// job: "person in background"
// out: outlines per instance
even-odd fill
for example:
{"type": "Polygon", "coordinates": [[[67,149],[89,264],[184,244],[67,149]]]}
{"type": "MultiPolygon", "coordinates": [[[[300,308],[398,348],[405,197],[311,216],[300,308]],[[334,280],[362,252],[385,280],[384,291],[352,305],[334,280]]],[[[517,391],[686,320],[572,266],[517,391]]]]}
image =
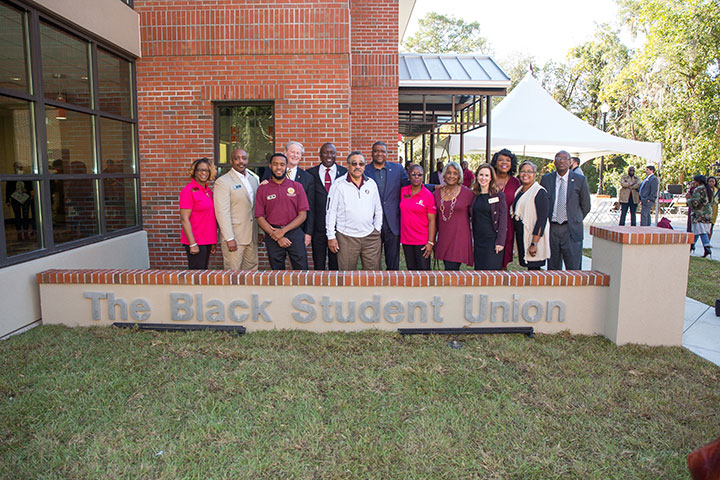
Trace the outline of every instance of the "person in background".
{"type": "Polygon", "coordinates": [[[516,192],[511,211],[514,224],[519,263],[530,270],[540,270],[550,256],[549,224],[550,198],[548,192],[536,181],[537,173],[537,166],[529,161],[525,161],[520,164],[519,173],[521,188],[516,192]]]}
{"type": "Polygon", "coordinates": [[[401,188],[400,213],[400,232],[401,240],[408,270],[431,270],[431,256],[434,248],[436,232],[436,207],[433,195],[423,184],[424,171],[421,165],[413,164],[409,170],[410,185],[401,188]]]}
{"type": "Polygon", "coordinates": [[[636,226],[636,213],[639,202],[639,190],[641,183],[638,177],[635,176],[635,167],[628,167],[628,173],[620,178],[620,183],[621,187],[618,196],[618,200],[621,206],[621,213],[619,223],[620,226],[624,226],[626,221],[628,210],[630,211],[630,216],[631,226],[636,226]]]}
{"type": "Polygon", "coordinates": [[[380,270],[382,241],[381,236],[383,217],[383,207],[376,183],[365,174],[365,158],[359,151],[352,151],[347,158],[347,175],[333,183],[328,194],[326,221],[326,232],[330,251],[337,254],[339,270],[355,270],[360,258],[363,270],[380,270]]]}
{"type": "Polygon", "coordinates": [[[711,231],[708,238],[712,238],[714,228],[718,215],[718,206],[720,202],[720,189],[718,185],[716,177],[712,176],[707,177],[707,182],[708,186],[712,189],[713,193],[712,202],[712,216],[711,231]]]}
{"type": "Polygon", "coordinates": [[[371,153],[372,161],[365,168],[364,174],[375,182],[382,202],[383,215],[381,236],[387,270],[399,270],[400,246],[400,188],[409,184],[409,179],[407,173],[402,165],[387,160],[388,151],[387,146],[384,142],[378,141],[373,144],[371,153]]]}
{"type": "Polygon", "coordinates": [[[270,265],[273,270],[285,270],[286,252],[290,258],[292,268],[296,270],[308,270],[308,264],[302,227],[306,219],[309,207],[305,191],[300,183],[290,180],[286,174],[288,161],[284,154],[276,153],[270,157],[270,168],[272,177],[270,181],[259,186],[257,191],[255,205],[255,216],[259,226],[266,233],[265,242],[270,265]]]}
{"type": "Polygon", "coordinates": [[[431,172],[429,179],[429,183],[435,185],[442,185],[442,172],[444,167],[444,163],[442,161],[438,161],[436,165],[436,171],[431,172]]]}
{"type": "Polygon", "coordinates": [[[472,205],[472,226],[474,250],[474,270],[501,270],[503,260],[503,252],[506,242],[508,212],[504,193],[497,188],[494,169],[489,163],[483,163],[477,169],[475,175],[476,180],[473,184],[472,189],[475,196],[472,205]]]}
{"type": "Polygon", "coordinates": [[[203,158],[193,161],[188,171],[191,181],[181,191],[179,197],[179,203],[181,222],[181,242],[184,246],[187,255],[188,269],[207,269],[210,255],[215,253],[217,242],[217,226],[213,201],[213,193],[210,189],[208,183],[214,179],[216,174],[216,169],[209,159],[203,158]]]}
{"type": "Polygon", "coordinates": [[[337,255],[328,249],[328,242],[326,228],[326,209],[328,194],[333,183],[346,175],[348,169],[336,163],[337,157],[336,147],[331,143],[325,143],[320,147],[319,155],[320,163],[306,171],[313,176],[314,182],[314,210],[313,220],[314,230],[312,240],[312,251],[314,270],[325,270],[327,265],[328,270],[338,270],[337,255]]]}
{"type": "Polygon", "coordinates": [[[639,189],[639,194],[641,206],[641,226],[651,226],[651,211],[656,201],[659,185],[659,181],[655,173],[655,167],[649,164],[646,168],[646,178],[643,180],[639,189]]]}
{"type": "Polygon", "coordinates": [[[463,160],[461,163],[462,171],[462,175],[461,184],[469,189],[474,181],[474,176],[471,170],[469,169],[468,162],[463,160]]]}
{"type": "Polygon", "coordinates": [[[584,174],[580,166],[581,161],[580,161],[579,157],[575,156],[571,156],[573,157],[570,157],[571,164],[570,171],[579,175],[584,176],[584,174]]]}
{"type": "Polygon", "coordinates": [[[462,263],[473,266],[473,258],[472,236],[470,226],[470,216],[471,208],[474,197],[472,190],[462,185],[462,170],[458,162],[450,161],[445,166],[443,172],[444,185],[433,192],[435,202],[437,210],[437,238],[435,246],[435,258],[444,261],[445,270],[459,270],[462,263]]]}
{"type": "Polygon", "coordinates": [[[707,183],[707,178],[703,175],[697,175],[693,177],[692,190],[688,192],[686,196],[688,204],[690,208],[690,215],[694,237],[693,248],[699,236],[704,247],[704,252],[703,259],[711,254],[711,249],[709,235],[711,231],[712,211],[712,200],[714,192],[707,183]]]}
{"type": "Polygon", "coordinates": [[[506,269],[507,265],[513,260],[513,251],[514,223],[511,219],[509,214],[511,206],[514,200],[515,193],[520,186],[520,180],[515,176],[517,171],[517,156],[505,148],[494,154],[491,161],[491,165],[495,169],[496,181],[499,190],[504,193],[507,205],[508,217],[508,229],[505,247],[503,251],[503,256],[502,269],[506,269]]]}

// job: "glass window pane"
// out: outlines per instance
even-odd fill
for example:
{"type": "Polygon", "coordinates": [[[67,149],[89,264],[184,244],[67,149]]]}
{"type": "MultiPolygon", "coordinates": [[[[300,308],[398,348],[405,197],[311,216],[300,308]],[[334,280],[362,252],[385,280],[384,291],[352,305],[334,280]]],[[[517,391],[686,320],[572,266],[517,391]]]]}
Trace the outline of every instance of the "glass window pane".
{"type": "Polygon", "coordinates": [[[3,217],[5,221],[5,229],[6,251],[7,255],[11,256],[35,250],[40,247],[40,239],[38,219],[37,215],[38,207],[37,182],[26,180],[2,181],[3,207],[3,217]]]}
{"type": "Polygon", "coordinates": [[[131,227],[137,225],[136,190],[136,180],[131,178],[103,179],[105,210],[105,219],[107,232],[112,232],[121,229],[131,227]]]}
{"type": "Polygon", "coordinates": [[[0,174],[30,174],[34,173],[34,150],[35,141],[33,123],[33,115],[30,102],[0,96],[0,174]]]}
{"type": "Polygon", "coordinates": [[[99,109],[106,112],[131,118],[133,115],[131,98],[131,63],[100,49],[98,49],[98,89],[99,109]]]}
{"type": "Polygon", "coordinates": [[[100,130],[102,161],[102,173],[135,173],[134,151],[135,152],[133,141],[133,125],[128,123],[112,120],[105,118],[100,118],[100,130]]]}
{"type": "Polygon", "coordinates": [[[0,49],[0,87],[28,92],[29,83],[26,53],[26,37],[24,31],[24,13],[0,3],[0,45],[3,45],[0,49]]]}
{"type": "Polygon", "coordinates": [[[71,103],[92,108],[91,97],[89,66],[89,44],[77,38],[44,23],[40,23],[40,28],[44,97],[52,100],[71,103]]]}
{"type": "Polygon", "coordinates": [[[234,148],[243,148],[248,154],[248,166],[257,172],[258,168],[264,168],[267,164],[267,159],[274,153],[273,110],[273,105],[246,105],[244,106],[220,106],[219,111],[219,155],[218,162],[223,166],[225,171],[230,168],[229,163],[229,155],[234,148]]]}
{"type": "Polygon", "coordinates": [[[93,155],[94,149],[92,116],[60,108],[46,106],[46,122],[48,157],[51,173],[79,174],[94,173],[93,166],[93,155]]]}
{"type": "Polygon", "coordinates": [[[74,179],[72,180],[51,180],[50,185],[53,201],[52,205],[53,235],[56,244],[64,243],[70,241],[85,238],[99,234],[98,224],[96,212],[96,191],[93,179],[74,179]]]}

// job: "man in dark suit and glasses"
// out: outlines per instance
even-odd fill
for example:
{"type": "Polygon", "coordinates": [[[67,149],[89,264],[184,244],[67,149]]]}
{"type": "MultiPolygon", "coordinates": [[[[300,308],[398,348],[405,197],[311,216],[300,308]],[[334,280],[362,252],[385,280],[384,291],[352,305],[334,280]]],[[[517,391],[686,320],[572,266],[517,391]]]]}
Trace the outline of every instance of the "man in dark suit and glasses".
{"type": "Polygon", "coordinates": [[[347,174],[347,168],[336,164],[337,149],[332,143],[326,143],[321,146],[319,153],[320,164],[310,168],[306,171],[313,177],[314,187],[310,194],[314,196],[314,207],[313,218],[314,230],[312,234],[312,255],[315,270],[325,270],[326,262],[329,270],[338,270],[337,254],[329,250],[326,229],[326,206],[329,189],[335,180],[347,174]]]}
{"type": "Polygon", "coordinates": [[[365,167],[364,173],[377,184],[382,204],[383,218],[381,235],[383,248],[385,252],[387,270],[399,270],[400,246],[400,188],[410,184],[406,170],[402,165],[392,162],[387,162],[388,149],[384,142],[378,141],[372,145],[372,162],[365,167]]]}
{"type": "Polygon", "coordinates": [[[591,204],[588,184],[584,176],[579,175],[570,171],[570,154],[565,151],[559,151],[555,156],[555,163],[556,171],[543,175],[540,183],[547,191],[550,197],[551,210],[550,215],[550,244],[551,256],[548,262],[548,270],[561,270],[564,262],[566,270],[581,270],[582,260],[583,220],[590,210],[591,204]]]}

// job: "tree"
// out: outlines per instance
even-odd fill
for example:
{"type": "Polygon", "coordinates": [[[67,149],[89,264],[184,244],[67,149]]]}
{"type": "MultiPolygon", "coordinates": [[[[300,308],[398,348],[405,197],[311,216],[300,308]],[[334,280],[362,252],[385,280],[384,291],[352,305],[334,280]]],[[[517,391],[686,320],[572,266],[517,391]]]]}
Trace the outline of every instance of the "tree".
{"type": "Polygon", "coordinates": [[[478,22],[469,22],[433,12],[429,12],[424,18],[419,20],[419,30],[402,44],[402,48],[408,52],[421,53],[455,53],[460,54],[485,52],[489,51],[487,40],[480,35],[480,26],[478,22]]]}
{"type": "Polygon", "coordinates": [[[711,165],[718,161],[720,146],[720,4],[715,0],[621,0],[621,17],[635,31],[646,35],[646,43],[623,70],[607,85],[605,95],[615,110],[626,112],[620,130],[624,135],[641,140],[661,141],[664,146],[664,180],[674,182],[681,181],[697,173],[708,173],[711,165]]]}

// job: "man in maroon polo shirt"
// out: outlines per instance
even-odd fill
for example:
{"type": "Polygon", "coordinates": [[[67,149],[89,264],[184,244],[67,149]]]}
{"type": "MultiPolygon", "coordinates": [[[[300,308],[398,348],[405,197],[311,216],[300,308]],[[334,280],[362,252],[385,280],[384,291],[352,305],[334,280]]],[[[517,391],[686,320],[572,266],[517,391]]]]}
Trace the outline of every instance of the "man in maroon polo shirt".
{"type": "Polygon", "coordinates": [[[292,268],[298,270],[308,270],[307,256],[304,241],[304,233],[301,228],[305,220],[309,207],[305,191],[301,184],[286,178],[287,157],[280,153],[274,153],[270,159],[270,168],[272,175],[270,181],[259,186],[256,194],[255,207],[255,216],[260,227],[266,232],[265,243],[272,270],[284,270],[286,251],[290,257],[292,268]]]}

